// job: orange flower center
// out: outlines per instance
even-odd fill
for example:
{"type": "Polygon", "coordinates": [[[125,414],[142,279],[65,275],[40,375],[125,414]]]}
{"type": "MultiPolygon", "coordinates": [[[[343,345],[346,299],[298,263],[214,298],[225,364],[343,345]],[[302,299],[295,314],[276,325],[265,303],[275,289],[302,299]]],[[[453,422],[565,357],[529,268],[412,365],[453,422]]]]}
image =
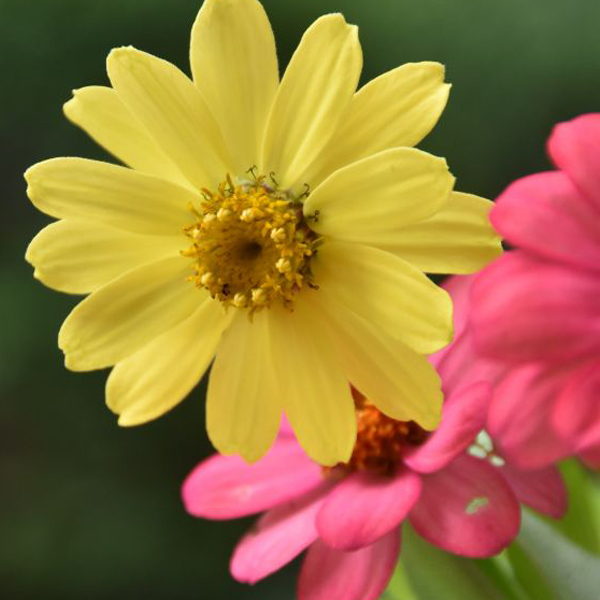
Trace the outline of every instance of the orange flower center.
{"type": "Polygon", "coordinates": [[[353,388],[352,392],[355,400],[357,416],[357,440],[349,462],[340,464],[328,471],[345,474],[353,471],[367,470],[382,475],[392,475],[401,464],[403,451],[408,446],[420,445],[426,440],[428,433],[413,421],[397,421],[383,414],[367,399],[359,392],[353,388]]]}

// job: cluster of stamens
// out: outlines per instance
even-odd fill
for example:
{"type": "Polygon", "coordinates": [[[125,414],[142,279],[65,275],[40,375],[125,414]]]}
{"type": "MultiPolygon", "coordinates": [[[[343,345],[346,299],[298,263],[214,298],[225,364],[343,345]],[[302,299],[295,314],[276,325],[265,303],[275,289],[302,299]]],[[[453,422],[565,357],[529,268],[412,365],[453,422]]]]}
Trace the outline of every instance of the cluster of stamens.
{"type": "Polygon", "coordinates": [[[265,183],[265,177],[261,176],[235,185],[229,175],[215,193],[203,188],[204,199],[200,210],[190,207],[198,221],[183,230],[193,243],[183,254],[193,259],[195,274],[190,278],[197,286],[207,289],[213,297],[230,306],[254,312],[270,306],[279,299],[286,308],[291,309],[296,295],[304,285],[313,286],[310,265],[317,236],[305,223],[300,200],[291,198],[289,194],[265,183]]]}
{"type": "Polygon", "coordinates": [[[393,475],[402,462],[403,451],[408,447],[422,444],[427,438],[428,433],[413,421],[397,421],[383,414],[367,399],[353,388],[357,417],[357,440],[349,462],[338,465],[332,469],[338,472],[348,472],[366,470],[381,475],[393,475]]]}

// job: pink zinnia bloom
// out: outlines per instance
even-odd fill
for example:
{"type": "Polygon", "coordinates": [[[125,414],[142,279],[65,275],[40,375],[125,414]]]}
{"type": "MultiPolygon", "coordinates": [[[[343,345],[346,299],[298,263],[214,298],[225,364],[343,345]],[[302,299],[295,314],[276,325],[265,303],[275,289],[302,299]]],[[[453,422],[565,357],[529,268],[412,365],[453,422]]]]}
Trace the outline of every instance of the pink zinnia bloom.
{"type": "Polygon", "coordinates": [[[555,518],[563,517],[567,504],[567,495],[564,483],[555,463],[569,453],[567,446],[556,434],[547,421],[547,415],[539,403],[545,399],[542,392],[530,397],[523,397],[524,389],[518,389],[516,382],[525,380],[529,366],[517,367],[507,362],[490,358],[477,351],[471,322],[474,309],[471,292],[480,275],[451,277],[443,285],[453,299],[455,336],[453,343],[429,358],[442,378],[445,396],[452,396],[458,389],[485,383],[490,387],[491,397],[485,421],[485,433],[492,448],[488,453],[506,476],[521,502],[555,518]]]}
{"type": "Polygon", "coordinates": [[[539,173],[517,180],[504,191],[491,213],[491,220],[498,231],[516,249],[507,253],[478,276],[472,290],[472,333],[478,350],[502,363],[507,371],[496,386],[489,422],[490,429],[505,440],[509,452],[523,464],[536,467],[577,452],[591,466],[600,467],[600,267],[600,114],[588,114],[556,126],[549,140],[548,151],[558,170],[539,173]]]}
{"type": "Polygon", "coordinates": [[[564,511],[564,488],[555,470],[544,470],[530,478],[506,463],[502,467],[489,447],[480,459],[469,454],[471,444],[484,425],[490,398],[490,386],[484,382],[455,388],[445,403],[440,428],[429,434],[413,422],[392,421],[357,393],[358,438],[350,463],[324,469],[307,457],[285,425],[271,451],[260,461],[250,466],[238,457],[214,455],[198,465],[187,478],[182,491],[187,511],[196,516],[213,519],[231,519],[265,511],[254,528],[239,542],[230,563],[231,574],[239,581],[253,583],[278,570],[308,548],[300,573],[298,588],[299,600],[373,600],[379,597],[390,581],[400,550],[401,525],[406,519],[425,540],[449,552],[470,557],[484,557],[496,554],[510,543],[519,530],[520,516],[519,500],[557,517],[564,511]]]}

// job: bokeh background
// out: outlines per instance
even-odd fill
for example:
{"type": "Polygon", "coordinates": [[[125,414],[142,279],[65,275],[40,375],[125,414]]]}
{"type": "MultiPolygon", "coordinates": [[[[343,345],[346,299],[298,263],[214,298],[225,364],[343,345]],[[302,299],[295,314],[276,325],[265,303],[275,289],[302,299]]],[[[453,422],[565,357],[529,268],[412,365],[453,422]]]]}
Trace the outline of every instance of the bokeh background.
{"type": "MultiPolygon", "coordinates": [[[[103,60],[111,47],[130,44],[169,60],[187,71],[189,30],[201,2],[195,0],[0,0],[0,152],[1,217],[0,222],[0,597],[11,600],[137,598],[152,599],[292,599],[296,564],[253,588],[232,582],[227,571],[230,550],[250,521],[215,523],[198,521],[185,514],[179,498],[179,485],[188,471],[211,451],[204,429],[204,381],[182,405],[161,420],[135,429],[120,429],[103,402],[105,373],[77,374],[66,371],[55,342],[60,323],[78,299],[47,290],[32,278],[32,269],[22,260],[28,240],[49,220],[35,211],[26,198],[22,172],[31,164],[51,156],[74,155],[105,159],[105,154],[62,116],[61,107],[74,87],[108,83],[103,60]]],[[[493,198],[514,178],[549,167],[543,145],[553,123],[600,108],[600,1],[584,0],[264,0],[277,37],[280,64],[285,66],[304,29],[320,14],[341,10],[349,21],[359,24],[365,64],[363,82],[406,61],[436,60],[447,64],[447,80],[453,83],[452,97],[441,122],[421,147],[447,157],[460,189],[493,198]]]]}

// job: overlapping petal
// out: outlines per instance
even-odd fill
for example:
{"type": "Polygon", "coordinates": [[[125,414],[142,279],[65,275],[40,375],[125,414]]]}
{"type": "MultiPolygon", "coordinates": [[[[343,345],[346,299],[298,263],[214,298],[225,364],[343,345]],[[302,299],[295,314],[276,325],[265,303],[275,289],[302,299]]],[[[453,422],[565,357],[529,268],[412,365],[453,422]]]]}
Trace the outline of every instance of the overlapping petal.
{"type": "Polygon", "coordinates": [[[393,239],[374,241],[373,245],[397,255],[425,272],[446,274],[450,273],[465,274],[476,272],[502,253],[501,240],[490,225],[489,214],[494,203],[474,195],[457,192],[452,192],[446,204],[430,218],[401,229],[393,239]]]}
{"type": "Polygon", "coordinates": [[[401,341],[419,353],[432,353],[446,345],[452,338],[452,305],[448,294],[429,280],[423,273],[392,254],[369,246],[339,242],[327,242],[321,247],[314,261],[314,273],[323,291],[354,312],[392,337],[401,341]]]}
{"type": "Polygon", "coordinates": [[[312,228],[319,233],[340,240],[371,245],[389,244],[402,235],[400,229],[426,219],[440,210],[446,203],[454,183],[445,160],[412,148],[397,148],[388,150],[366,158],[342,168],[331,175],[313,191],[304,204],[304,214],[310,220],[312,228]]]}
{"type": "Polygon", "coordinates": [[[144,265],[126,273],[99,289],[77,305],[64,322],[59,333],[59,347],[63,350],[67,367],[73,370],[82,371],[98,369],[113,365],[129,356],[158,336],[191,315],[205,297],[187,280],[189,273],[189,261],[181,257],[173,257],[144,265]]]}
{"type": "Polygon", "coordinates": [[[124,167],[82,158],[55,158],[38,163],[27,170],[25,175],[28,185],[27,193],[33,204],[40,210],[54,217],[85,220],[132,232],[153,235],[181,235],[182,228],[192,220],[187,205],[198,201],[199,196],[190,190],[159,178],[124,167]]]}
{"type": "Polygon", "coordinates": [[[406,469],[402,469],[391,477],[381,476],[364,471],[351,474],[341,481],[327,497],[316,516],[316,523],[320,538],[330,547],[342,550],[356,550],[372,544],[397,527],[404,519],[417,501],[421,492],[421,480],[418,475],[406,469]]]}
{"type": "Polygon", "coordinates": [[[271,369],[273,352],[270,337],[270,315],[264,311],[254,315],[252,323],[242,311],[236,314],[231,325],[225,333],[218,349],[218,353],[210,375],[206,403],[207,431],[213,445],[223,454],[239,453],[249,462],[254,462],[264,455],[275,439],[279,426],[283,405],[282,391],[275,372],[271,369]]]}
{"type": "Polygon", "coordinates": [[[201,91],[222,132],[231,153],[235,172],[241,174],[258,162],[263,130],[279,83],[277,60],[274,37],[267,17],[261,4],[256,0],[205,0],[192,29],[190,51],[190,61],[195,84],[201,91]]]}
{"type": "Polygon", "coordinates": [[[554,518],[563,518],[567,508],[567,490],[559,471],[554,465],[535,470],[522,470],[508,464],[501,467],[502,473],[506,478],[520,502],[524,503],[534,509],[554,518]]]}
{"type": "Polygon", "coordinates": [[[600,145],[598,141],[600,137],[600,114],[586,114],[569,121],[556,125],[549,140],[548,145],[549,152],[555,164],[569,176],[590,202],[595,209],[600,209],[600,145]]]}
{"type": "Polygon", "coordinates": [[[484,426],[491,397],[491,386],[485,382],[479,382],[457,390],[447,399],[444,405],[442,421],[439,427],[432,433],[424,444],[417,446],[403,458],[405,464],[413,470],[423,473],[429,473],[439,470],[447,465],[469,446],[479,432],[484,426]]]}
{"type": "Polygon", "coordinates": [[[218,302],[209,298],[204,300],[193,314],[170,330],[157,337],[139,351],[120,362],[113,369],[106,384],[106,401],[109,408],[119,416],[119,424],[129,426],[143,423],[160,416],[180,402],[198,382],[208,367],[215,354],[222,332],[231,320],[231,315],[226,315],[218,302]]]}
{"type": "Polygon", "coordinates": [[[293,559],[317,539],[318,535],[315,523],[315,517],[322,505],[330,486],[325,482],[319,488],[284,505],[272,509],[260,518],[253,529],[243,537],[236,548],[231,560],[230,568],[232,576],[239,581],[252,584],[280,569],[293,559]]]}
{"type": "Polygon", "coordinates": [[[377,600],[384,591],[392,576],[400,549],[400,532],[394,530],[375,543],[362,549],[350,552],[332,549],[319,540],[312,545],[308,551],[301,570],[298,585],[298,600],[377,600]]]}
{"type": "Polygon", "coordinates": [[[348,380],[385,414],[395,419],[407,421],[414,420],[427,429],[433,429],[438,425],[441,415],[442,396],[440,380],[435,370],[422,355],[416,353],[397,340],[378,330],[367,321],[330,297],[326,291],[322,290],[314,299],[315,318],[320,319],[319,315],[326,315],[319,326],[331,332],[332,340],[348,380]]]}
{"type": "Polygon", "coordinates": [[[264,172],[274,171],[282,188],[301,185],[306,182],[304,176],[335,133],[356,88],[362,66],[362,56],[356,27],[348,25],[341,14],[331,14],[318,18],[306,31],[287,67],[276,95],[267,123],[260,165],[264,172]]]}
{"type": "Polygon", "coordinates": [[[495,439],[503,455],[516,465],[524,469],[535,469],[545,466],[565,457],[573,451],[572,446],[560,437],[550,421],[558,391],[563,388],[570,375],[569,370],[564,368],[555,368],[549,369],[543,364],[528,364],[508,371],[495,388],[493,401],[490,407],[487,428],[495,439]]]}
{"type": "Polygon", "coordinates": [[[300,443],[311,458],[324,465],[334,465],[340,462],[345,462],[350,458],[356,438],[356,419],[353,399],[336,350],[326,332],[314,324],[314,315],[306,303],[299,301],[292,314],[276,306],[269,311],[269,320],[272,325],[271,330],[272,353],[269,362],[262,366],[272,370],[278,382],[278,389],[285,412],[300,443]]]}
{"type": "Polygon", "coordinates": [[[472,291],[473,310],[472,321],[475,340],[479,348],[492,356],[517,361],[540,360],[568,361],[600,350],[600,316],[596,299],[600,296],[600,281],[595,274],[564,267],[563,265],[534,258],[522,251],[512,251],[504,255],[478,276],[472,291]]]}
{"type": "Polygon", "coordinates": [[[92,292],[124,273],[143,264],[156,261],[169,256],[177,256],[184,243],[182,236],[162,236],[140,235],[109,227],[91,221],[71,220],[64,220],[50,224],[39,232],[28,246],[26,258],[35,268],[34,276],[48,286],[63,292],[79,294],[92,292]]]}
{"type": "Polygon", "coordinates": [[[131,47],[125,47],[112,50],[107,59],[107,68],[110,80],[120,99],[164,152],[170,157],[182,173],[198,190],[204,187],[213,188],[232,171],[232,162],[219,128],[200,92],[188,78],[172,64],[131,47]]]}
{"type": "Polygon", "coordinates": [[[309,460],[295,439],[281,437],[273,445],[267,454],[253,465],[249,465],[238,456],[224,456],[216,454],[202,462],[189,474],[182,488],[182,495],[187,511],[194,516],[215,519],[230,519],[257,513],[285,503],[319,486],[323,480],[321,466],[309,460]]]}
{"type": "Polygon", "coordinates": [[[569,377],[562,390],[558,392],[551,421],[553,426],[563,438],[572,442],[579,452],[600,445],[600,361],[593,359],[584,362],[570,373],[569,377]]]}
{"type": "Polygon", "coordinates": [[[112,88],[101,86],[88,86],[73,91],[73,98],[63,105],[63,110],[68,119],[81,128],[100,145],[127,165],[137,170],[169,180],[184,186],[190,185],[171,160],[138,122],[112,88]]]}
{"type": "Polygon", "coordinates": [[[316,185],[330,173],[347,164],[389,148],[415,146],[431,130],[439,118],[446,104],[450,88],[449,84],[444,83],[444,66],[434,62],[406,63],[370,81],[355,94],[334,137],[327,147],[309,180],[316,185]]]}
{"type": "Polygon", "coordinates": [[[600,230],[598,223],[600,216],[594,208],[587,203],[567,175],[559,171],[540,173],[522,178],[512,184],[500,195],[491,216],[494,225],[510,243],[545,259],[563,261],[574,267],[584,267],[593,271],[600,269],[600,230]]]}
{"type": "Polygon", "coordinates": [[[498,469],[486,461],[464,455],[442,470],[423,478],[423,488],[421,498],[411,513],[410,520],[415,530],[429,542],[449,552],[474,558],[491,556],[498,553],[509,544],[518,533],[520,524],[520,510],[519,505],[511,489],[498,469]]]}

